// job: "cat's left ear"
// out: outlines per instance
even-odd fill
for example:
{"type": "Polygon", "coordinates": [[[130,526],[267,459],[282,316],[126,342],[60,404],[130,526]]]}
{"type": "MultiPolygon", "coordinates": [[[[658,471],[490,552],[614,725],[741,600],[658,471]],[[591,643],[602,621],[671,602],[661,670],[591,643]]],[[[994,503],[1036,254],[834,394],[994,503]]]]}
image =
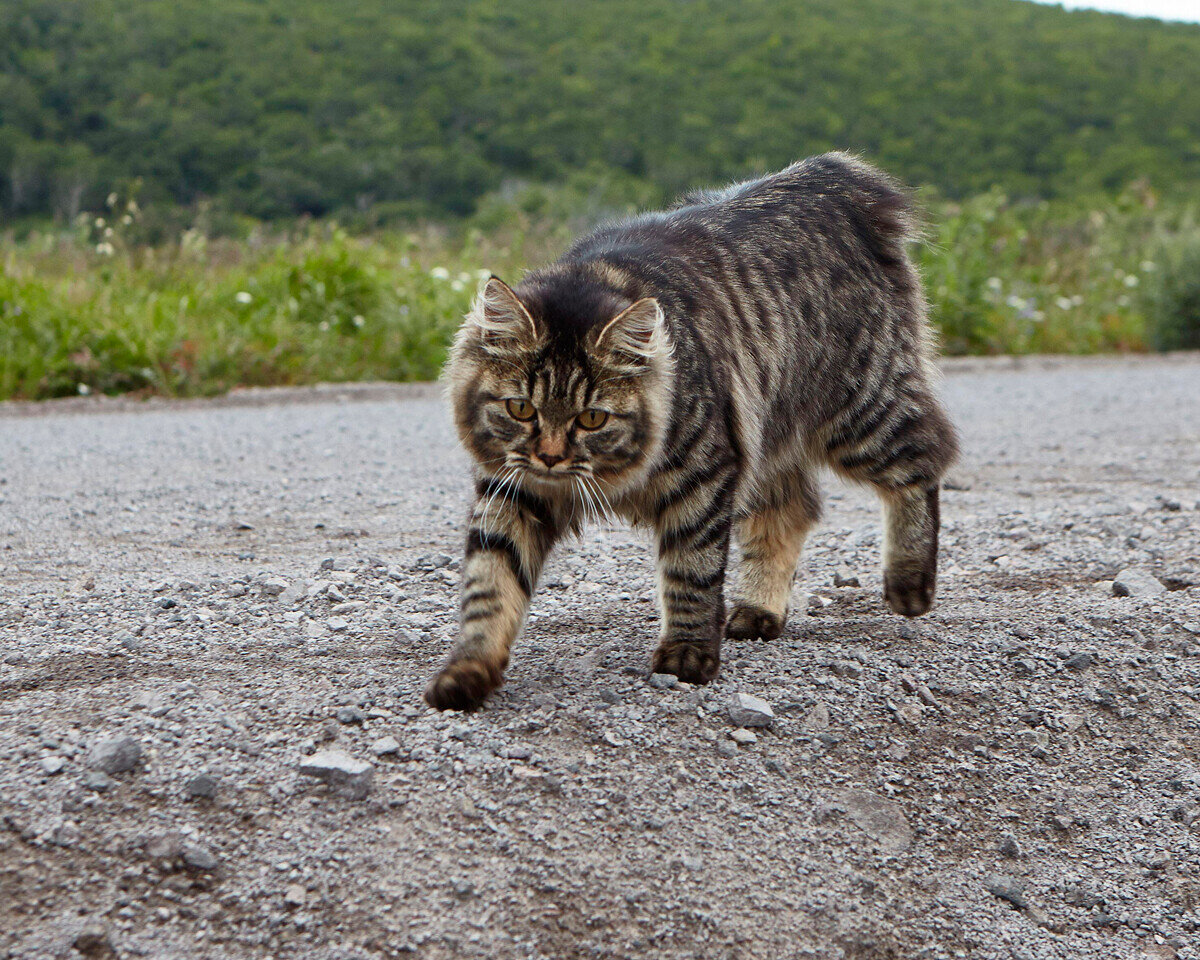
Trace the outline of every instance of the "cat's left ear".
{"type": "Polygon", "coordinates": [[[610,361],[631,371],[646,367],[653,359],[666,355],[670,350],[663,311],[657,300],[653,298],[645,298],[635,302],[602,327],[594,339],[593,350],[607,355],[610,361]]]}

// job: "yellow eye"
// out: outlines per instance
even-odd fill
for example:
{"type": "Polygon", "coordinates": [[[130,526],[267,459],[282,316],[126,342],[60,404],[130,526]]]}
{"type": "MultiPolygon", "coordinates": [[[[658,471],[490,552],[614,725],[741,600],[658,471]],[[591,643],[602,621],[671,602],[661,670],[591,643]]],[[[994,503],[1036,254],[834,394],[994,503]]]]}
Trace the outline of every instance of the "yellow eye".
{"type": "Polygon", "coordinates": [[[536,410],[528,400],[522,399],[508,399],[506,402],[506,409],[510,416],[519,421],[529,421],[533,419],[536,414],[536,410]]]}
{"type": "Polygon", "coordinates": [[[609,416],[608,412],[597,409],[587,409],[578,416],[577,420],[580,426],[587,430],[596,430],[603,426],[606,422],[609,416]]]}

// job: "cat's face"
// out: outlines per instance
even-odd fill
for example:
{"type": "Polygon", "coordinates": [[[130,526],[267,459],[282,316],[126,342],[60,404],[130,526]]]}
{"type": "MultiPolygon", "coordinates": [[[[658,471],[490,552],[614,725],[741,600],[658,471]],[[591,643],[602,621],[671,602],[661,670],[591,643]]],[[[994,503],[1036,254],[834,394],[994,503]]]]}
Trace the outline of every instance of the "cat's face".
{"type": "Polygon", "coordinates": [[[548,493],[582,488],[585,498],[595,485],[614,490],[637,480],[661,445],[670,403],[671,354],[660,307],[652,298],[631,303],[576,304],[579,314],[611,306],[611,316],[574,316],[565,321],[534,296],[529,306],[503,282],[493,277],[484,285],[455,342],[447,368],[452,403],[460,438],[483,471],[548,493]]]}

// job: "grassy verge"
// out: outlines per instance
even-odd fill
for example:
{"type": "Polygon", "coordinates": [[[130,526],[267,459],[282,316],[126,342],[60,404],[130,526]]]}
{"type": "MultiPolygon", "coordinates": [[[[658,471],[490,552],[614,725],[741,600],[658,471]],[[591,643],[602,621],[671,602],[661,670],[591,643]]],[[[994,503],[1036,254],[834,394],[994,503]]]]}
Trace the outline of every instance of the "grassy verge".
{"type": "MultiPolygon", "coordinates": [[[[195,228],[153,246],[137,242],[140,210],[123,202],[67,231],[46,231],[0,241],[0,397],[33,399],[93,392],[204,396],[242,385],[273,385],[368,379],[406,380],[435,378],[450,338],[484,270],[516,277],[524,265],[550,257],[579,225],[531,213],[517,200],[501,215],[491,210],[486,232],[465,227],[351,236],[330,223],[272,234],[255,227],[242,239],[213,239],[195,228]]],[[[1164,210],[1148,195],[1128,194],[1102,207],[1064,211],[1045,205],[1017,205],[994,193],[960,205],[929,203],[930,237],[918,250],[935,320],[948,353],[1092,352],[1200,346],[1200,228],[1194,211],[1175,205],[1164,210]]]]}

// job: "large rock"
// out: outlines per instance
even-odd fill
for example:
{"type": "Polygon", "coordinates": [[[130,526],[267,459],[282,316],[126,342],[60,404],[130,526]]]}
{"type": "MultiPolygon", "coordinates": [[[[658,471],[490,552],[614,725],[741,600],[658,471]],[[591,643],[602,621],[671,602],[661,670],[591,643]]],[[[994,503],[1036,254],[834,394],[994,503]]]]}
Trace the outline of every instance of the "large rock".
{"type": "Polygon", "coordinates": [[[141,760],[142,752],[141,745],[131,737],[122,736],[101,741],[92,748],[87,761],[89,768],[111,775],[133,770],[141,760]]]}
{"type": "Polygon", "coordinates": [[[911,843],[913,832],[900,804],[865,790],[853,789],[843,792],[840,798],[840,805],[859,828],[878,842],[887,851],[897,853],[905,849],[911,843]]]}
{"type": "Polygon", "coordinates": [[[324,750],[302,760],[299,769],[299,773],[317,778],[335,787],[355,799],[361,799],[366,796],[372,785],[374,769],[371,763],[355,758],[341,750],[324,750]]]}
{"type": "Polygon", "coordinates": [[[772,707],[767,701],[749,694],[738,693],[733,696],[729,706],[729,717],[734,726],[747,728],[756,727],[770,727],[776,718],[772,707]]]}
{"type": "Polygon", "coordinates": [[[1139,598],[1159,596],[1168,589],[1154,576],[1143,570],[1135,568],[1128,568],[1120,572],[1113,582],[1112,592],[1114,596],[1139,598]]]}

